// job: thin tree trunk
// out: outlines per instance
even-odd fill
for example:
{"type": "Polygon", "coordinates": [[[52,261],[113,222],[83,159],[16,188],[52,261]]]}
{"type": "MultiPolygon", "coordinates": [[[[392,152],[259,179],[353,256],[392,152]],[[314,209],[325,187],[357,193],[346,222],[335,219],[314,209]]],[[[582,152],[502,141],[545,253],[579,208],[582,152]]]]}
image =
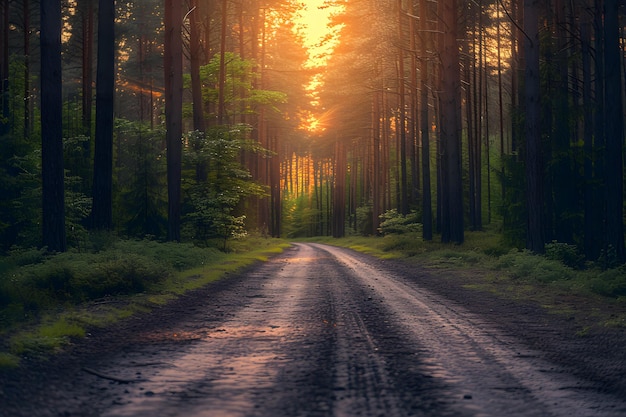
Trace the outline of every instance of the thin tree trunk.
{"type": "Polygon", "coordinates": [[[583,129],[584,162],[583,166],[584,174],[584,219],[583,224],[584,230],[583,234],[584,240],[584,252],[587,259],[596,259],[598,255],[598,244],[594,225],[596,216],[594,200],[595,188],[593,182],[593,164],[594,160],[593,141],[593,118],[592,87],[591,64],[591,24],[589,12],[586,10],[581,11],[581,20],[580,33],[581,37],[582,83],[583,129]]]}
{"type": "Polygon", "coordinates": [[[427,0],[420,0],[420,30],[422,34],[422,44],[420,64],[420,83],[421,87],[420,102],[421,116],[420,120],[421,126],[422,160],[422,177],[423,181],[422,190],[422,208],[423,240],[430,241],[433,237],[432,210],[431,179],[430,158],[430,130],[428,100],[428,61],[427,57],[430,35],[426,33],[427,29],[427,0]]]}
{"type": "Polygon", "coordinates": [[[219,79],[218,83],[218,110],[217,119],[218,125],[222,125],[224,123],[225,113],[225,104],[226,64],[225,60],[226,46],[227,13],[227,0],[222,0],[222,13],[220,43],[219,79]]]}
{"type": "Polygon", "coordinates": [[[9,34],[9,1],[4,0],[2,3],[0,11],[1,14],[0,19],[0,116],[0,137],[6,134],[10,131],[9,114],[9,44],[8,40],[9,34]]]}
{"type": "Polygon", "coordinates": [[[24,122],[23,126],[24,138],[27,139],[30,137],[31,124],[30,107],[31,103],[30,96],[31,98],[30,87],[30,0],[23,0],[23,15],[24,37],[24,92],[23,96],[24,122]]]}
{"type": "MultiPolygon", "coordinates": [[[[82,22],[82,41],[83,45],[82,58],[82,116],[83,134],[89,138],[91,135],[93,88],[93,44],[94,40],[93,36],[94,28],[94,11],[93,0],[86,0],[86,10],[83,11],[82,22]]],[[[86,158],[90,158],[90,145],[91,141],[85,141],[83,152],[86,158]]]]}

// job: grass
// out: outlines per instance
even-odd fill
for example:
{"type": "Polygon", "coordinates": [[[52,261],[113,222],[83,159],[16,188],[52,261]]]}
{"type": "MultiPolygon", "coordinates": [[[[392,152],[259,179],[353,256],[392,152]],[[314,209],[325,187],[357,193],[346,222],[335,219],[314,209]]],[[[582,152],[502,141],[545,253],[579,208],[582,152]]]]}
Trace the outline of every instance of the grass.
{"type": "Polygon", "coordinates": [[[391,235],[380,237],[360,237],[354,236],[338,239],[323,238],[312,240],[337,246],[346,247],[384,259],[398,259],[418,265],[443,280],[453,280],[470,290],[486,291],[504,299],[536,303],[551,313],[569,317],[576,315],[586,327],[626,327],[626,266],[605,270],[591,263],[583,264],[575,253],[575,248],[569,245],[553,244],[548,246],[547,256],[539,256],[523,250],[506,246],[497,232],[493,231],[467,232],[463,245],[445,244],[435,241],[426,242],[417,234],[391,235]]]}
{"type": "Polygon", "coordinates": [[[4,260],[4,268],[0,265],[0,270],[4,272],[0,285],[0,340],[5,340],[0,346],[0,369],[18,366],[20,355],[45,355],[60,349],[73,339],[83,337],[89,328],[105,326],[138,313],[147,312],[187,292],[209,284],[256,262],[263,261],[285,249],[290,244],[278,239],[250,238],[244,241],[233,242],[228,253],[206,248],[197,248],[190,245],[144,241],[118,241],[109,249],[96,253],[70,253],[49,257],[36,255],[33,251],[4,260]]]}

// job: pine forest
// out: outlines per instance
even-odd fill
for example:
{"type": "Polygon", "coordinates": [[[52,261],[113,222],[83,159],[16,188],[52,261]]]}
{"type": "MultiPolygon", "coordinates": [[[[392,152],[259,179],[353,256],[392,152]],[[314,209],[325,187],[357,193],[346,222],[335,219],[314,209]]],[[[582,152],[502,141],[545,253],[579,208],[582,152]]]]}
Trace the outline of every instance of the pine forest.
{"type": "Polygon", "coordinates": [[[418,231],[422,239],[463,244],[466,232],[494,228],[508,244],[542,254],[551,242],[575,246],[587,260],[621,265],[626,259],[624,240],[624,125],[625,32],[624,3],[617,0],[345,0],[307,1],[285,0],[141,0],[3,0],[0,12],[0,250],[37,247],[57,253],[80,247],[91,232],[108,231],[123,237],[194,243],[199,246],[219,245],[248,234],[295,239],[314,236],[381,235],[393,224],[418,231]]]}

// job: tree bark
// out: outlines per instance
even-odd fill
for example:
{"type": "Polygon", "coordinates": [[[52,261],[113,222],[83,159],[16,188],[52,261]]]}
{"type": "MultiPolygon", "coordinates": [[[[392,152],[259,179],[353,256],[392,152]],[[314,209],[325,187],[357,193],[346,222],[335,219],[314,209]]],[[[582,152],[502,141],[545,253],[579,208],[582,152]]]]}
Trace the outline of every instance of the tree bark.
{"type": "Polygon", "coordinates": [[[606,219],[607,258],[613,250],[617,261],[623,262],[625,258],[623,214],[623,128],[621,64],[621,49],[619,43],[619,0],[605,0],[604,21],[605,102],[606,150],[606,219]]]}
{"type": "Polygon", "coordinates": [[[115,87],[115,0],[100,0],[98,15],[98,58],[96,82],[96,125],[94,159],[92,228],[102,230],[109,230],[113,229],[112,205],[113,157],[113,110],[115,87]]]}
{"type": "Polygon", "coordinates": [[[421,131],[422,155],[422,209],[423,239],[429,241],[433,239],[431,180],[430,157],[430,134],[429,111],[428,88],[428,61],[427,57],[430,35],[426,33],[428,28],[427,21],[427,0],[420,0],[420,30],[422,34],[422,44],[420,64],[420,109],[421,115],[420,119],[421,131]]]}
{"type": "MultiPolygon", "coordinates": [[[[83,134],[88,137],[91,137],[92,112],[93,88],[93,49],[94,13],[93,0],[86,0],[86,10],[83,10],[82,23],[82,42],[83,46],[82,57],[82,116],[83,134]]],[[[84,154],[86,158],[90,158],[90,141],[85,141],[84,154]]]]}
{"type": "Polygon", "coordinates": [[[167,165],[168,193],[168,231],[167,240],[172,241],[180,241],[181,203],[182,135],[182,96],[183,92],[182,67],[182,7],[181,0],[165,0],[165,41],[164,48],[165,94],[167,165]]]}
{"type": "Polygon", "coordinates": [[[3,1],[0,10],[1,15],[0,18],[0,113],[0,137],[6,134],[10,131],[9,116],[9,45],[8,41],[9,33],[9,1],[3,1]]]}
{"type": "Polygon", "coordinates": [[[40,2],[41,20],[40,42],[41,54],[41,117],[42,139],[42,244],[50,251],[64,252],[67,248],[66,242],[64,193],[64,179],[62,129],[62,81],[61,48],[61,0],[48,0],[40,2]]]}
{"type": "Polygon", "coordinates": [[[451,242],[460,244],[464,241],[462,180],[461,161],[461,144],[460,75],[457,15],[457,0],[453,0],[443,3],[443,22],[444,26],[443,45],[441,57],[442,65],[441,118],[442,168],[442,242],[451,242]]]}
{"type": "Polygon", "coordinates": [[[524,32],[527,37],[524,44],[525,59],[526,63],[524,84],[525,88],[525,127],[526,147],[525,151],[526,171],[527,227],[526,248],[534,252],[544,253],[544,214],[542,181],[544,176],[542,159],[540,121],[541,117],[539,59],[539,51],[538,9],[539,0],[524,0],[524,32]]]}

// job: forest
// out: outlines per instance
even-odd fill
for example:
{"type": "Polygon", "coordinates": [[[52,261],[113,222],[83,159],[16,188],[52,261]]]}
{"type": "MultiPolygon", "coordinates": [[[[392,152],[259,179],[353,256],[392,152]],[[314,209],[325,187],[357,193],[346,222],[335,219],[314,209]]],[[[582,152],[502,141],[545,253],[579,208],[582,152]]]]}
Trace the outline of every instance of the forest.
{"type": "Polygon", "coordinates": [[[466,232],[494,228],[508,244],[542,254],[551,242],[572,245],[588,260],[616,266],[626,261],[624,242],[624,7],[619,0],[446,0],[328,0],[317,4],[288,0],[147,0],[143,1],[85,0],[4,0],[0,12],[0,242],[2,253],[33,247],[59,253],[82,246],[90,234],[105,230],[123,237],[214,246],[250,233],[275,237],[381,235],[391,223],[419,232],[422,239],[461,244],[466,232]],[[305,31],[297,16],[330,9],[326,31],[317,41],[325,52],[314,52],[305,42],[305,31]]]}

